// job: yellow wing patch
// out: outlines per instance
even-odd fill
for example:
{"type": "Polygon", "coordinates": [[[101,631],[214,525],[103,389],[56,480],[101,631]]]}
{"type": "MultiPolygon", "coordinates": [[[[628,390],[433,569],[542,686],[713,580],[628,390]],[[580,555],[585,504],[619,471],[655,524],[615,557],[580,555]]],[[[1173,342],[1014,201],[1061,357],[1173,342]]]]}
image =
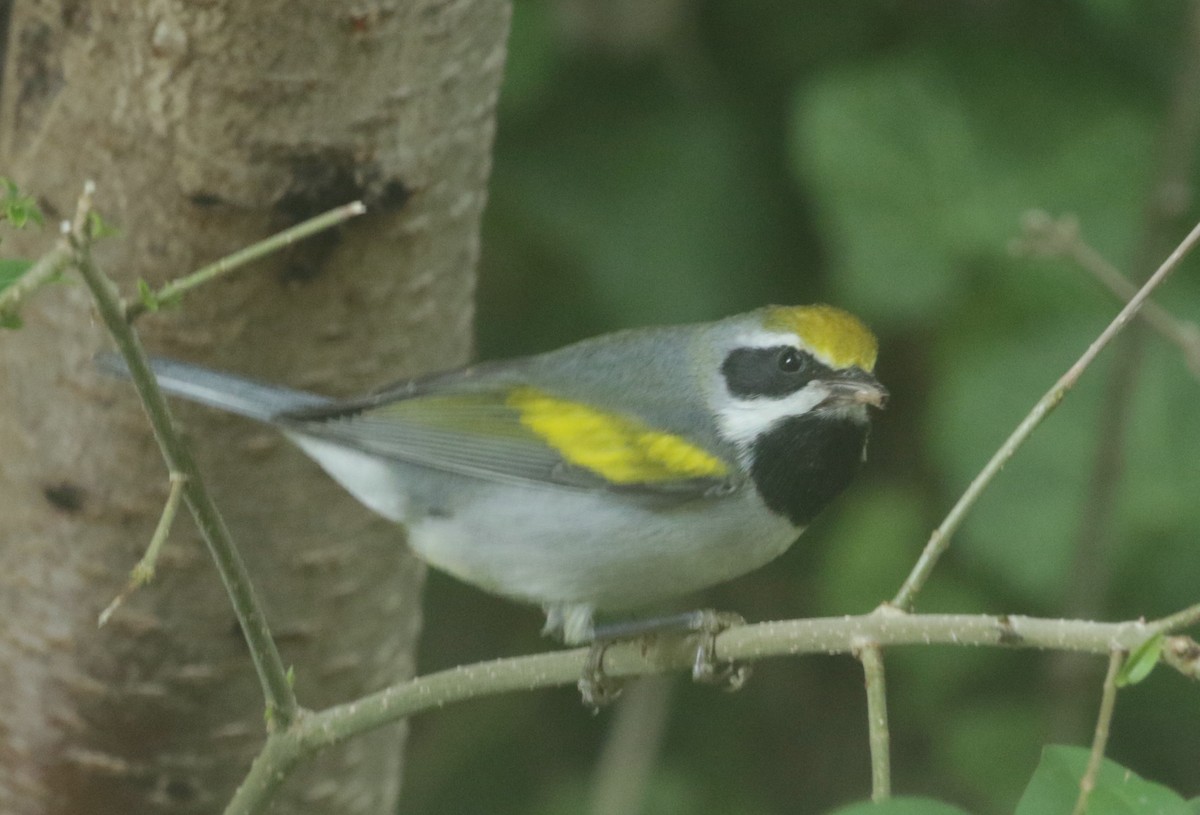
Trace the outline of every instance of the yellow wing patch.
{"type": "Polygon", "coordinates": [[[858,318],[843,310],[827,305],[813,305],[793,307],[772,306],[767,311],[764,324],[768,329],[794,332],[812,351],[836,368],[855,366],[867,371],[872,371],[877,357],[877,341],[874,335],[858,318]]]}
{"type": "Polygon", "coordinates": [[[506,403],[518,411],[521,423],[560,453],[568,462],[591,471],[616,484],[648,483],[684,479],[723,476],[728,470],[722,461],[682,438],[656,430],[633,419],[601,411],[580,403],[559,399],[530,387],[522,387],[511,391],[506,403]]]}

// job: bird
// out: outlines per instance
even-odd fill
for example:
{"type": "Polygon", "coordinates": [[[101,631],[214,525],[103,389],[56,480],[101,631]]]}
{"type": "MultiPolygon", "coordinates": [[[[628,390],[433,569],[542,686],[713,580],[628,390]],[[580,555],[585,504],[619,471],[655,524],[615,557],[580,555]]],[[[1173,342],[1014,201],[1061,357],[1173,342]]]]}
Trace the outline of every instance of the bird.
{"type": "MultiPolygon", "coordinates": [[[[276,427],[367,508],[406,528],[409,547],[427,564],[487,592],[543,608],[546,632],[569,644],[589,643],[595,635],[597,615],[633,614],[758,569],[787,550],[823,509],[848,486],[865,459],[872,408],[883,408],[889,394],[874,375],[878,340],[862,321],[840,308],[819,305],[769,306],[712,322],[628,329],[580,341],[557,350],[408,379],[355,398],[335,399],[163,358],[151,358],[151,368],[164,392],[276,427]]],[[[129,375],[118,355],[98,356],[98,366],[112,375],[129,375]]]]}

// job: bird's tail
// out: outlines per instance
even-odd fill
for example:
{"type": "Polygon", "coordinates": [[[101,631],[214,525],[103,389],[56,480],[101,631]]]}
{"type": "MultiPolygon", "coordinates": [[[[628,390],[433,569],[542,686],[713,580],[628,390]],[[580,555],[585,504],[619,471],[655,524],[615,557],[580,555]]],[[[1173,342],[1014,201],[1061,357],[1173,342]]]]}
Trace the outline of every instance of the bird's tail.
{"type": "MultiPolygon", "coordinates": [[[[222,410],[267,423],[282,412],[325,405],[333,401],[328,398],[297,390],[266,384],[186,363],[158,357],[150,359],[151,368],[164,392],[222,410]]],[[[102,372],[116,377],[129,378],[129,371],[124,359],[114,353],[104,353],[96,357],[96,366],[102,372]]]]}

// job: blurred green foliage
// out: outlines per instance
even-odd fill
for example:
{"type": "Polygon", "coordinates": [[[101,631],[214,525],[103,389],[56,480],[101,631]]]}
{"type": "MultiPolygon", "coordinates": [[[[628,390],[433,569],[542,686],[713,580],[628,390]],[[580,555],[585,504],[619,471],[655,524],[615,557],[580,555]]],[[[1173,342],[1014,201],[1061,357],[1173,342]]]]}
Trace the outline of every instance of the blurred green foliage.
{"type": "Polygon", "coordinates": [[[966,815],[966,811],[935,800],[918,798],[903,798],[897,797],[880,804],[861,802],[838,808],[834,815],[966,815]]]}
{"type": "Polygon", "coordinates": [[[0,259],[0,291],[2,291],[16,282],[32,265],[32,261],[17,259],[0,259]]]}
{"type": "MultiPolygon", "coordinates": [[[[866,612],[895,592],[932,527],[1016,423],[1117,312],[1118,305],[1074,264],[1018,257],[1009,250],[1026,210],[1076,214],[1085,239],[1126,272],[1139,256],[1168,104],[1190,25],[1183,0],[795,2],[791,0],[517,0],[484,241],[477,344],[485,359],[529,353],[623,326],[709,319],[769,303],[832,302],[863,315],[881,334],[880,375],[894,396],[876,428],[865,476],[777,563],[695,600],[761,619],[866,612]]],[[[1200,567],[1200,388],[1174,348],[1149,335],[1140,355],[1115,504],[1097,509],[1086,502],[1100,447],[1112,353],[1102,358],[987,492],[917,604],[921,610],[1063,615],[1075,573],[1083,515],[1104,510],[1111,541],[1083,595],[1103,620],[1160,615],[1197,602],[1200,567]]],[[[849,657],[762,662],[745,691],[729,697],[680,681],[645,813],[819,813],[869,796],[869,763],[861,672],[849,657]]],[[[996,650],[908,649],[887,654],[897,792],[937,798],[974,812],[1032,811],[1027,785],[1049,740],[1088,744],[1104,663],[1092,660],[1081,685],[1063,680],[1051,655],[996,650]]],[[[573,813],[586,811],[591,772],[612,715],[587,716],[572,689],[477,702],[416,720],[406,780],[405,812],[573,813]]],[[[1200,795],[1200,689],[1162,669],[1119,695],[1110,757],[1185,796],[1200,795]]],[[[423,669],[540,649],[538,612],[493,599],[436,575],[431,578],[423,669]]],[[[1200,279],[1192,262],[1156,298],[1181,318],[1200,321],[1200,279]]],[[[1180,239],[1198,213],[1194,204],[1158,240],[1180,239]]]]}
{"type": "Polygon", "coordinates": [[[44,217],[32,197],[24,194],[12,180],[4,176],[0,176],[0,222],[6,222],[14,228],[20,229],[30,225],[41,226],[44,222],[44,217]]]}

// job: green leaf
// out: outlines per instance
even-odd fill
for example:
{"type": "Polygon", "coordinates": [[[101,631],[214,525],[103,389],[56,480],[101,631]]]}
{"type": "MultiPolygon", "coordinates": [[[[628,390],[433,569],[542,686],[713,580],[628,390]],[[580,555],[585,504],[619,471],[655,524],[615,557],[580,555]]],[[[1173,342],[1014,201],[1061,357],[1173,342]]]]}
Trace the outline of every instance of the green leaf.
{"type": "Polygon", "coordinates": [[[0,258],[0,291],[2,291],[14,283],[32,267],[33,262],[29,260],[0,258]]]}
{"type": "Polygon", "coordinates": [[[143,279],[137,280],[137,287],[139,298],[147,311],[152,313],[159,310],[161,304],[149,284],[143,279]]]}
{"type": "MultiPolygon", "coordinates": [[[[0,292],[2,292],[14,283],[32,267],[32,261],[20,259],[0,259],[0,292]]],[[[19,329],[22,324],[19,315],[0,310],[0,329],[19,329]]]]}
{"type": "Polygon", "coordinates": [[[88,233],[91,239],[95,240],[119,234],[119,230],[106,222],[102,217],[99,212],[93,210],[88,213],[87,225],[88,233]]]}
{"type": "Polygon", "coordinates": [[[20,229],[31,223],[41,226],[44,222],[43,216],[32,197],[23,195],[15,183],[7,177],[0,177],[0,189],[4,193],[0,200],[0,220],[7,220],[16,228],[20,229]]]}
{"type": "Polygon", "coordinates": [[[980,175],[981,160],[969,125],[944,77],[930,65],[907,60],[901,63],[827,77],[807,89],[796,104],[794,151],[800,174],[815,181],[829,227],[836,240],[838,278],[847,287],[846,295],[866,313],[919,314],[947,297],[954,284],[953,255],[988,237],[980,232],[996,226],[974,216],[968,198],[986,186],[980,175]]]}
{"type": "Polygon", "coordinates": [[[1162,633],[1158,633],[1144,642],[1133,650],[1121,668],[1116,678],[1116,687],[1123,687],[1136,684],[1144,680],[1159,662],[1166,636],[1162,633]]]}
{"type": "Polygon", "coordinates": [[[968,815],[965,810],[933,799],[913,797],[899,797],[876,803],[867,801],[854,803],[834,810],[830,815],[968,815]]]}
{"type": "MultiPolygon", "coordinates": [[[[1107,67],[1090,63],[1058,71],[1032,50],[1013,60],[1014,43],[976,41],[968,47],[947,47],[940,52],[922,49],[820,75],[795,97],[791,146],[794,166],[803,186],[814,189],[831,241],[830,251],[839,303],[872,320],[928,319],[946,313],[969,289],[971,272],[980,260],[1007,262],[1007,247],[1023,212],[1031,208],[1074,212],[1108,258],[1121,265],[1131,248],[1148,167],[1145,156],[1153,154],[1150,120],[1140,100],[1127,98],[1120,81],[1098,82],[1107,67]]],[[[1031,288],[1027,279],[1006,283],[1031,288]]]]}
{"type": "MultiPolygon", "coordinates": [[[[1189,805],[1183,798],[1164,786],[1148,781],[1110,760],[1104,758],[1089,800],[1087,815],[1192,815],[1189,805]]],[[[1086,748],[1066,746],[1048,746],[1043,751],[1042,758],[1016,809],[1016,815],[1057,815],[1071,812],[1079,793],[1079,783],[1087,767],[1090,751],[1086,748]]]]}

